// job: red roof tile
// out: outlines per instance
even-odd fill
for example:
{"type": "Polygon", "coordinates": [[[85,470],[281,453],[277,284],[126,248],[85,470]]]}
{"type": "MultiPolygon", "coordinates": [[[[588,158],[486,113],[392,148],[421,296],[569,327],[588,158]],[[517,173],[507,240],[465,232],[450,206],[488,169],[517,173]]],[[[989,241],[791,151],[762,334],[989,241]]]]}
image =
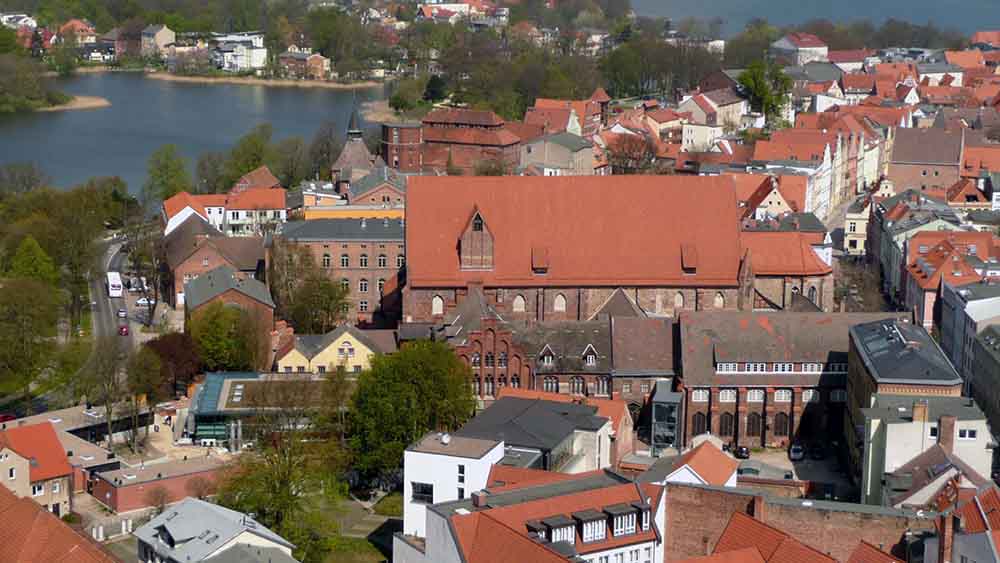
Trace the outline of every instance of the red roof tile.
{"type": "Polygon", "coordinates": [[[698,286],[736,286],[740,263],[739,232],[735,221],[719,223],[715,218],[737,216],[732,178],[664,176],[499,177],[416,177],[410,179],[407,200],[408,284],[412,287],[454,287],[478,280],[488,285],[514,287],[559,285],[580,286],[661,285],[698,286]],[[494,238],[495,264],[491,271],[462,271],[455,248],[470,216],[477,208],[494,238]],[[546,276],[533,275],[530,262],[532,247],[543,243],[549,247],[550,266],[546,276]],[[695,274],[681,272],[680,244],[694,244],[703,258],[695,274]],[[594,266],[614,254],[614,272],[594,266]]]}
{"type": "Polygon", "coordinates": [[[1000,46],[1000,31],[978,31],[973,34],[971,41],[973,43],[979,43],[997,46],[1000,46]]]}
{"type": "Polygon", "coordinates": [[[604,87],[598,87],[591,96],[590,99],[594,101],[599,103],[603,103],[610,102],[611,98],[603,88],[604,87]]]}
{"type": "Polygon", "coordinates": [[[232,188],[231,192],[243,190],[262,188],[281,188],[280,182],[272,173],[267,166],[261,166],[256,169],[244,175],[235,182],[232,188]]]}
{"type": "Polygon", "coordinates": [[[876,547],[866,542],[861,541],[851,554],[847,563],[903,563],[891,555],[882,551],[876,547]]]}
{"type": "Polygon", "coordinates": [[[504,120],[493,111],[485,110],[462,109],[456,108],[440,108],[430,112],[421,120],[425,124],[468,125],[482,127],[499,127],[504,125],[504,120]]]}
{"type": "Polygon", "coordinates": [[[1000,172],[1000,145],[976,146],[966,145],[963,156],[963,163],[961,171],[961,175],[964,177],[979,178],[982,173],[1000,172]]]}
{"type": "Polygon", "coordinates": [[[208,216],[205,207],[226,207],[227,194],[203,194],[193,195],[186,192],[181,192],[163,201],[163,206],[168,219],[171,218],[184,209],[189,207],[198,213],[207,220],[208,216]]]}
{"type": "Polygon", "coordinates": [[[806,162],[823,160],[827,146],[827,142],[780,142],[771,140],[769,141],[758,141],[754,148],[753,160],[758,161],[795,160],[806,162]]]}
{"type": "Polygon", "coordinates": [[[841,78],[841,84],[845,92],[870,92],[874,90],[875,84],[875,76],[862,73],[845,73],[841,78]]]}
{"type": "Polygon", "coordinates": [[[759,275],[820,276],[832,273],[831,267],[821,260],[812,247],[807,236],[803,233],[795,231],[749,231],[741,233],[743,248],[750,251],[751,261],[754,273],[759,275]]]}
{"type": "Polygon", "coordinates": [[[286,190],[280,188],[276,189],[266,188],[255,188],[230,194],[226,200],[226,206],[227,210],[284,210],[286,207],[286,190]]]}
{"type": "Polygon", "coordinates": [[[545,133],[559,132],[565,131],[571,114],[571,110],[567,108],[539,108],[529,107],[525,113],[524,122],[531,125],[540,126],[544,128],[545,133]]]}
{"type": "Polygon", "coordinates": [[[87,537],[79,534],[40,505],[27,498],[18,498],[4,487],[0,486],[0,521],[4,522],[0,529],[0,561],[7,563],[113,563],[118,560],[102,550],[102,548],[87,537]]]}
{"type": "Polygon", "coordinates": [[[681,560],[675,563],[765,563],[763,558],[758,550],[754,547],[748,547],[742,549],[719,553],[706,556],[690,558],[681,560]]]}
{"type": "Polygon", "coordinates": [[[734,512],[712,553],[723,553],[755,546],[767,563],[835,563],[835,560],[809,547],[781,531],[740,512],[734,512]]]}
{"type": "Polygon", "coordinates": [[[502,147],[514,145],[520,142],[519,137],[505,128],[496,129],[468,128],[426,127],[423,130],[423,140],[426,142],[485,146],[502,147]]]}
{"type": "Polygon", "coordinates": [[[981,51],[977,49],[972,50],[958,51],[945,51],[945,58],[948,63],[964,68],[962,69],[981,67],[985,65],[985,60],[981,51]]]}
{"type": "Polygon", "coordinates": [[[828,61],[832,63],[845,63],[862,62],[868,57],[874,55],[873,51],[866,49],[855,49],[851,50],[828,50],[828,61]]]}
{"type": "Polygon", "coordinates": [[[813,34],[802,32],[794,32],[786,35],[785,38],[789,40],[794,45],[799,48],[818,48],[828,46],[820,38],[813,34]]]}
{"type": "Polygon", "coordinates": [[[739,465],[737,460],[723,452],[709,441],[705,441],[697,447],[682,455],[673,467],[677,468],[686,465],[700,477],[707,485],[724,486],[736,471],[739,465]]]}
{"type": "Polygon", "coordinates": [[[23,458],[36,460],[30,467],[30,478],[32,482],[41,481],[70,475],[72,470],[69,464],[63,447],[52,424],[48,422],[44,423],[20,426],[0,431],[0,449],[7,447],[23,458]]]}

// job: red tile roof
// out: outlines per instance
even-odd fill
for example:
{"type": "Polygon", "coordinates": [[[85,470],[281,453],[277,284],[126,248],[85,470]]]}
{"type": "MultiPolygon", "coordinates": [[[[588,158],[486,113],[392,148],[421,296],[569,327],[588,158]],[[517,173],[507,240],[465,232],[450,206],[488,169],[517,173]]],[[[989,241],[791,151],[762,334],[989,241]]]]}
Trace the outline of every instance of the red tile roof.
{"type": "Polygon", "coordinates": [[[534,108],[545,109],[574,109],[583,126],[588,118],[601,114],[601,109],[600,103],[596,100],[566,100],[556,99],[536,98],[533,105],[534,108]]]}
{"type": "Polygon", "coordinates": [[[969,178],[963,178],[947,189],[946,198],[949,204],[988,203],[989,201],[985,195],[976,187],[976,180],[969,178]]]}
{"type": "Polygon", "coordinates": [[[967,144],[964,151],[961,175],[964,177],[979,178],[982,173],[1000,172],[1000,145],[976,146],[971,146],[967,144]]]}
{"type": "Polygon", "coordinates": [[[0,486],[0,521],[4,522],[0,529],[0,561],[7,563],[112,563],[118,561],[86,536],[79,534],[41,506],[28,498],[18,498],[4,487],[0,486]]]}
{"type": "Polygon", "coordinates": [[[749,547],[741,549],[699,557],[690,558],[681,560],[675,563],[765,563],[765,562],[759,551],[754,547],[749,547]]]}
{"type": "Polygon", "coordinates": [[[543,136],[549,132],[542,125],[516,121],[506,122],[503,130],[500,131],[516,136],[519,142],[527,142],[543,136]]]}
{"type": "Polygon", "coordinates": [[[184,209],[189,207],[207,219],[206,207],[226,207],[227,194],[205,194],[193,195],[186,192],[181,192],[163,201],[163,206],[168,219],[171,218],[184,209]]]}
{"type": "Polygon", "coordinates": [[[972,50],[958,51],[945,51],[945,58],[948,63],[964,68],[975,68],[985,66],[985,60],[981,51],[977,49],[972,50]]]}
{"type": "Polygon", "coordinates": [[[525,113],[524,122],[531,125],[540,126],[544,128],[545,133],[549,133],[565,131],[571,114],[571,110],[567,108],[539,108],[529,107],[525,113]]]}
{"type": "Polygon", "coordinates": [[[226,200],[226,210],[284,210],[286,207],[286,190],[280,188],[276,189],[266,188],[255,188],[230,194],[226,200]]]}
{"type": "Polygon", "coordinates": [[[611,98],[603,88],[604,87],[598,87],[591,96],[590,99],[594,101],[599,103],[603,103],[610,102],[611,98]]]}
{"type": "Polygon", "coordinates": [[[450,108],[445,109],[436,109],[428,113],[421,121],[425,124],[468,125],[482,127],[499,127],[504,125],[504,120],[494,112],[489,110],[481,110],[450,108]]]}
{"type": "Polygon", "coordinates": [[[997,46],[1000,46],[1000,31],[978,31],[973,34],[971,41],[973,43],[979,43],[997,46]]]}
{"type": "Polygon", "coordinates": [[[34,482],[47,480],[70,475],[72,471],[63,447],[52,424],[48,422],[15,427],[0,431],[0,449],[7,447],[23,458],[36,460],[30,468],[30,480],[34,482]]]}
{"type": "Polygon", "coordinates": [[[717,287],[738,285],[737,276],[740,265],[739,231],[736,222],[718,222],[717,217],[736,217],[736,202],[731,178],[662,176],[494,177],[416,177],[409,179],[407,202],[408,284],[412,287],[455,287],[475,280],[491,286],[527,287],[558,285],[573,286],[667,285],[717,287]],[[471,216],[478,209],[494,239],[495,265],[491,271],[461,271],[455,246],[471,216]],[[696,273],[685,274],[680,267],[680,244],[694,244],[702,258],[696,273]],[[540,244],[547,245],[551,264],[545,276],[534,275],[531,266],[531,248],[540,244]],[[610,256],[616,257],[614,270],[594,267],[610,256]]]}
{"type": "Polygon", "coordinates": [[[693,102],[707,115],[705,116],[714,115],[716,112],[715,107],[711,101],[703,94],[698,94],[693,97],[693,102]]]}
{"type": "Polygon", "coordinates": [[[646,117],[647,117],[658,123],[666,123],[690,118],[690,114],[686,113],[680,113],[672,109],[666,108],[661,108],[655,110],[649,111],[645,113],[646,117]]]}
{"type": "Polygon", "coordinates": [[[262,188],[282,188],[280,182],[273,174],[266,165],[258,168],[244,175],[235,182],[231,191],[235,191],[262,188]]]}
{"type": "Polygon", "coordinates": [[[902,561],[866,542],[861,541],[849,557],[847,563],[902,563],[902,561]]]}
{"type": "Polygon", "coordinates": [[[963,523],[963,530],[969,534],[979,533],[987,531],[1000,531],[1000,494],[996,487],[991,487],[977,496],[978,505],[973,499],[956,508],[955,514],[960,517],[963,523]]]}
{"type": "Polygon", "coordinates": [[[496,464],[491,467],[486,488],[491,494],[528,487],[538,486],[577,479],[581,478],[579,474],[568,474],[537,469],[523,468],[496,464]]]}
{"type": "Polygon", "coordinates": [[[818,48],[828,46],[820,38],[813,34],[802,32],[794,32],[786,35],[785,38],[794,45],[799,48],[818,48]]]}
{"type": "Polygon", "coordinates": [[[423,132],[423,138],[424,142],[472,145],[482,146],[503,147],[514,145],[520,142],[520,138],[505,128],[493,129],[473,128],[424,127],[423,132]]]}
{"type": "Polygon", "coordinates": [[[851,50],[828,50],[828,61],[832,63],[845,63],[862,62],[868,57],[874,55],[873,51],[866,49],[855,49],[851,50]]]}
{"type": "Polygon", "coordinates": [[[754,148],[753,160],[760,161],[793,160],[808,162],[822,160],[827,146],[827,142],[780,142],[771,140],[769,141],[758,141],[754,148]]]}
{"type": "Polygon", "coordinates": [[[871,92],[875,86],[875,76],[862,73],[846,73],[841,76],[841,85],[845,92],[871,92]]]}
{"type": "Polygon", "coordinates": [[[724,486],[737,470],[739,463],[736,459],[728,455],[709,441],[704,442],[681,456],[674,466],[678,469],[685,465],[697,474],[707,485],[724,486]]]}
{"type": "Polygon", "coordinates": [[[821,260],[812,247],[806,234],[795,231],[749,231],[741,233],[743,248],[749,251],[754,273],[759,275],[820,276],[833,273],[831,267],[821,260]]]}
{"type": "Polygon", "coordinates": [[[953,285],[962,285],[979,281],[983,278],[963,258],[970,254],[970,245],[975,247],[977,258],[986,259],[990,256],[995,237],[989,232],[955,232],[925,231],[914,236],[909,244],[907,270],[917,285],[926,291],[936,291],[939,287],[942,279],[953,285]],[[927,250],[922,254],[921,249],[927,250]]]}
{"type": "Polygon", "coordinates": [[[713,553],[724,553],[752,547],[756,548],[767,563],[835,563],[834,559],[816,550],[809,547],[781,531],[740,512],[734,512],[716,545],[713,553]]]}

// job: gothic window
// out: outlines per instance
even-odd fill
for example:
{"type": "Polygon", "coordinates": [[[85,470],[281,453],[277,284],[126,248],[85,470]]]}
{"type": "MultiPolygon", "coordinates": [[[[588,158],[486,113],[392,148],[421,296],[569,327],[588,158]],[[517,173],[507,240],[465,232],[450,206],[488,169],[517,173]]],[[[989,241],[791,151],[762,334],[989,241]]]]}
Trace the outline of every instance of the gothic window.
{"type": "Polygon", "coordinates": [[[692,435],[697,436],[703,434],[707,431],[707,416],[703,413],[696,413],[692,419],[692,435]]]}
{"type": "Polygon", "coordinates": [[[789,435],[789,418],[787,414],[778,412],[774,418],[774,435],[780,437],[785,437],[789,435]]]}
{"type": "Polygon", "coordinates": [[[517,375],[511,377],[510,381],[510,385],[511,387],[516,389],[520,387],[520,380],[519,376],[515,376],[517,375]]]}
{"type": "Polygon", "coordinates": [[[720,436],[733,436],[735,427],[735,418],[733,414],[729,413],[723,413],[720,417],[720,436]]]}
{"type": "Polygon", "coordinates": [[[556,312],[565,312],[567,304],[565,296],[562,294],[557,294],[554,300],[553,309],[556,312]]]}
{"type": "Polygon", "coordinates": [[[717,292],[714,298],[713,303],[713,307],[716,309],[723,309],[725,306],[725,298],[721,292],[717,292]]]}
{"type": "Polygon", "coordinates": [[[580,395],[585,394],[586,386],[584,378],[579,376],[575,376],[570,379],[571,389],[571,393],[580,395]]]}
{"type": "Polygon", "coordinates": [[[761,438],[762,422],[761,415],[757,413],[751,413],[747,419],[747,425],[746,432],[748,437],[761,438]]]}
{"type": "Polygon", "coordinates": [[[674,307],[675,311],[683,309],[684,305],[684,297],[681,292],[677,292],[674,297],[674,307]]]}
{"type": "Polygon", "coordinates": [[[439,296],[434,296],[432,300],[432,315],[443,315],[444,304],[443,299],[439,296]]]}
{"type": "Polygon", "coordinates": [[[526,308],[526,302],[524,296],[518,295],[514,298],[512,307],[514,312],[518,312],[521,313],[525,312],[526,308]]]}

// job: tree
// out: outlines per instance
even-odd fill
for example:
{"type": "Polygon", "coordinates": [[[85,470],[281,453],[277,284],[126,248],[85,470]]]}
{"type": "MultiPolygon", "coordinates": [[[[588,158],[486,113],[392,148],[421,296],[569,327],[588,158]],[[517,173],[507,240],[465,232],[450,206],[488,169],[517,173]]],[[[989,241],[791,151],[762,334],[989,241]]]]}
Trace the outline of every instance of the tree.
{"type": "Polygon", "coordinates": [[[343,149],[343,142],[338,138],[336,122],[327,121],[320,126],[309,145],[308,152],[312,177],[319,179],[330,179],[332,164],[343,149]]]}
{"type": "Polygon", "coordinates": [[[156,352],[147,346],[143,346],[130,356],[126,365],[125,376],[125,386],[128,398],[127,405],[131,422],[130,443],[130,449],[134,452],[138,452],[137,448],[140,416],[143,405],[152,406],[160,399],[161,381],[161,362],[156,352]]]}
{"type": "Polygon", "coordinates": [[[17,34],[15,30],[8,28],[4,26],[0,26],[0,54],[18,53],[21,49],[17,39],[17,34]]]}
{"type": "Polygon", "coordinates": [[[172,144],[166,144],[157,149],[150,157],[147,164],[148,178],[144,190],[145,205],[148,211],[152,209],[153,202],[166,200],[180,192],[191,191],[192,187],[185,160],[180,154],[177,146],[172,144]]]}
{"type": "Polygon", "coordinates": [[[146,313],[144,320],[145,326],[151,326],[154,318],[155,307],[160,300],[160,290],[162,281],[168,272],[165,268],[164,251],[164,238],[158,224],[146,222],[144,217],[138,217],[129,222],[125,229],[130,243],[128,252],[129,260],[138,276],[145,278],[146,286],[143,290],[143,296],[147,298],[146,313]],[[153,295],[148,295],[151,287],[153,295]]]}
{"type": "Polygon", "coordinates": [[[273,131],[271,124],[262,124],[257,126],[246,135],[239,139],[231,151],[225,165],[224,183],[227,189],[234,184],[239,178],[272,160],[273,150],[271,143],[273,131]]]}
{"type": "Polygon", "coordinates": [[[199,372],[201,361],[197,353],[196,347],[190,335],[186,333],[171,332],[158,337],[148,342],[146,346],[159,356],[163,386],[162,395],[172,397],[187,389],[187,385],[191,383],[199,372]]]}
{"type": "Polygon", "coordinates": [[[290,311],[290,319],[297,330],[305,334],[323,334],[330,331],[343,321],[347,302],[348,290],[319,272],[311,272],[295,290],[295,299],[290,311]]]}
{"type": "Polygon", "coordinates": [[[194,186],[195,193],[206,194],[224,193],[231,187],[225,184],[225,169],[226,155],[220,152],[210,151],[200,155],[196,164],[196,182],[194,186]]]}
{"type": "Polygon", "coordinates": [[[52,348],[49,339],[53,335],[58,314],[58,296],[52,287],[40,281],[31,279],[12,279],[4,282],[0,288],[0,385],[20,391],[26,398],[30,398],[33,386],[47,358],[47,352],[52,348]]]}
{"type": "Polygon", "coordinates": [[[752,62],[758,60],[766,54],[771,44],[781,36],[781,31],[764,20],[758,18],[747,23],[743,32],[727,41],[725,49],[724,62],[727,68],[745,68],[752,62]]]}
{"type": "Polygon", "coordinates": [[[197,499],[204,500],[215,493],[216,487],[215,483],[212,480],[202,476],[197,476],[186,482],[185,489],[188,495],[197,499]]]}
{"type": "Polygon", "coordinates": [[[0,166],[0,196],[25,193],[42,187],[48,184],[50,180],[37,164],[29,162],[15,162],[0,166]]]}
{"type": "Polygon", "coordinates": [[[52,67],[61,76],[68,76],[73,74],[78,66],[77,46],[77,39],[75,33],[71,30],[61,36],[57,44],[50,51],[52,67]]]}
{"type": "Polygon", "coordinates": [[[615,136],[607,147],[608,160],[614,174],[645,174],[650,172],[654,169],[655,159],[655,151],[650,140],[646,136],[639,134],[623,134],[615,136]]]}
{"type": "Polygon", "coordinates": [[[270,167],[283,186],[293,187],[298,185],[311,174],[309,158],[305,142],[299,136],[281,140],[275,148],[271,167],[270,167]]]}
{"type": "MultiPolygon", "coordinates": [[[[23,238],[12,260],[9,276],[15,278],[35,280],[54,287],[58,281],[58,273],[52,260],[30,234],[23,238]]],[[[54,291],[53,287],[47,291],[54,291]]]]}
{"type": "Polygon", "coordinates": [[[144,500],[147,506],[154,507],[156,515],[162,514],[170,498],[169,492],[162,486],[155,486],[147,490],[144,496],[144,500]]]}
{"type": "Polygon", "coordinates": [[[189,332],[206,370],[211,371],[227,370],[232,371],[239,371],[253,368],[254,344],[242,330],[247,326],[249,314],[239,308],[227,306],[217,301],[207,305],[190,319],[189,332]]]}
{"type": "Polygon", "coordinates": [[[446,89],[446,82],[441,76],[434,74],[428,80],[423,95],[423,99],[430,102],[436,102],[444,99],[447,94],[446,89]]]}
{"type": "Polygon", "coordinates": [[[125,360],[125,353],[124,344],[118,335],[113,334],[100,337],[95,344],[95,348],[85,375],[85,393],[88,403],[104,406],[107,429],[107,448],[112,451],[114,434],[113,423],[117,405],[121,400],[125,389],[122,371],[125,360]]]}
{"type": "Polygon", "coordinates": [[[476,163],[474,170],[474,175],[479,176],[503,176],[509,174],[512,168],[509,163],[502,158],[481,160],[476,163]]]}
{"type": "Polygon", "coordinates": [[[775,128],[781,118],[782,112],[789,102],[789,96],[792,86],[792,79],[776,64],[762,60],[757,60],[750,64],[744,72],[740,74],[738,81],[750,97],[750,102],[753,109],[764,114],[770,127],[775,128]]]}
{"type": "Polygon", "coordinates": [[[375,356],[370,370],[363,372],[359,377],[350,416],[352,432],[348,442],[354,455],[354,467],[369,477],[385,476],[398,470],[406,447],[430,430],[449,431],[460,427],[473,412],[474,404],[470,386],[471,372],[444,342],[417,341],[388,356],[375,356]]]}

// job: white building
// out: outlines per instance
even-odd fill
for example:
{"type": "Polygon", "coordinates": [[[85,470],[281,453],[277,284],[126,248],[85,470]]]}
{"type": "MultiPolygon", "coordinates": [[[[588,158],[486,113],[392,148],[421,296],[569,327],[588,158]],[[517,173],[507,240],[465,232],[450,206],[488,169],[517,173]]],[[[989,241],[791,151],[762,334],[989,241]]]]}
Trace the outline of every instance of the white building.
{"type": "Polygon", "coordinates": [[[773,55],[784,58],[792,64],[800,66],[810,62],[817,61],[824,62],[828,60],[828,47],[823,41],[813,34],[798,32],[794,32],[786,35],[771,44],[770,49],[773,55]]]}
{"type": "Polygon", "coordinates": [[[517,482],[521,470],[515,470],[512,480],[498,487],[475,492],[470,499],[430,506],[427,510],[426,539],[397,533],[393,545],[393,561],[397,563],[481,563],[503,560],[512,562],[565,561],[595,563],[658,563],[664,560],[664,534],[665,530],[664,487],[650,483],[636,483],[612,472],[592,473],[573,477],[530,470],[524,482],[517,482]]]}
{"type": "Polygon", "coordinates": [[[504,457],[504,442],[456,436],[438,433],[429,433],[404,451],[404,514],[403,533],[417,537],[426,537],[425,519],[427,505],[466,499],[473,492],[486,487],[491,468],[504,457]]]}
{"type": "MultiPolygon", "coordinates": [[[[1000,285],[989,282],[980,282],[956,287],[945,281],[941,287],[941,320],[939,328],[942,349],[967,383],[974,380],[975,343],[976,336],[988,326],[1000,324],[1000,285]]],[[[996,272],[990,275],[1000,276],[1000,264],[992,263],[996,270],[988,270],[984,273],[996,272]]]]}
{"type": "Polygon", "coordinates": [[[27,27],[31,29],[37,28],[37,21],[30,15],[23,13],[5,13],[0,15],[0,24],[11,29],[17,29],[21,27],[27,27]]]}

